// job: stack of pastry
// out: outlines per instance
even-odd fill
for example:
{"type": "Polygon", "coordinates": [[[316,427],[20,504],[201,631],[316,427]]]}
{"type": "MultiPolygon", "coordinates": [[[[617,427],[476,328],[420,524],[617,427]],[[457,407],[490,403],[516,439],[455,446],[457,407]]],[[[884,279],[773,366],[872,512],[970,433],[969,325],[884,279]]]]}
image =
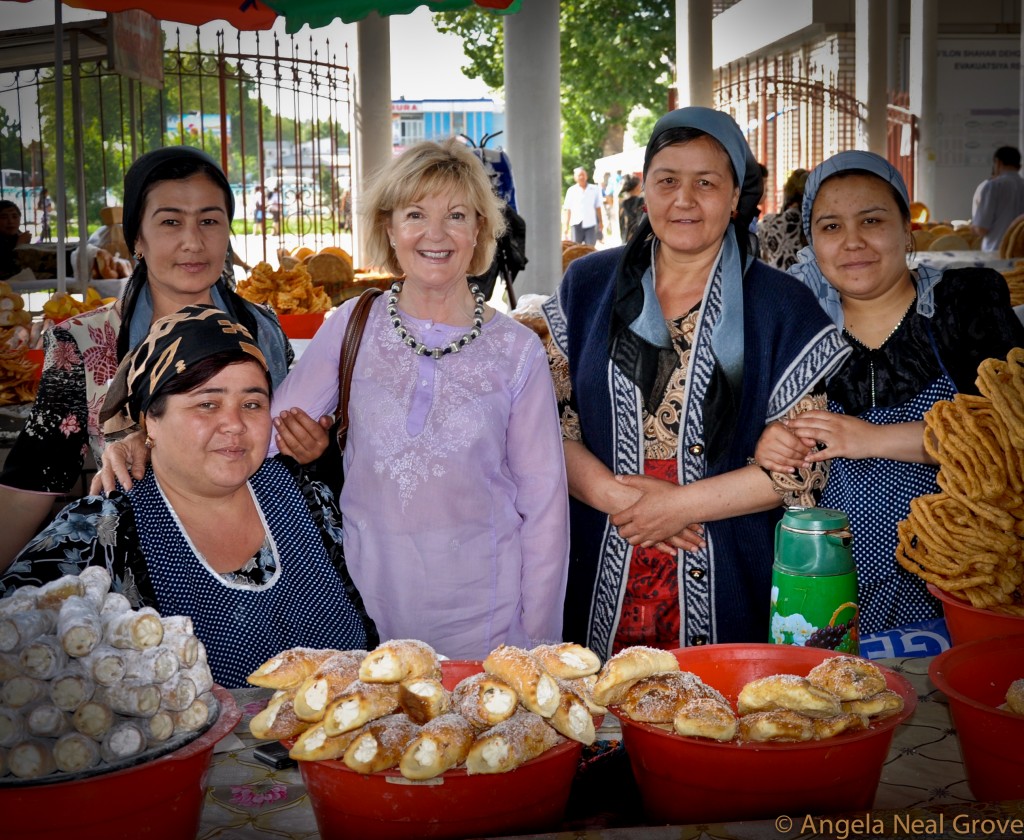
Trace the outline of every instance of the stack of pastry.
{"type": "Polygon", "coordinates": [[[339,759],[356,772],[369,773],[396,768],[409,780],[430,779],[461,765],[470,773],[501,773],[515,768],[570,738],[588,745],[596,738],[592,714],[605,711],[594,703],[590,689],[601,662],[591,650],[575,644],[542,645],[531,650],[501,645],[483,662],[483,671],[463,679],[450,692],[443,684],[440,657],[423,641],[405,639],[385,642],[371,652],[291,649],[272,657],[248,678],[253,685],[276,689],[266,708],[252,719],[249,730],[260,739],[295,739],[289,754],[297,760],[339,759]]]}
{"type": "Polygon", "coordinates": [[[159,751],[175,736],[198,731],[209,723],[217,708],[212,697],[213,680],[202,643],[194,635],[191,619],[185,616],[162,617],[149,607],[134,611],[125,596],[110,591],[111,579],[104,567],[89,566],[77,576],[66,576],[41,587],[25,586],[0,602],[0,774],[28,779],[75,774],[159,751]]]}
{"type": "Polygon", "coordinates": [[[617,706],[620,712],[631,719],[660,726],[678,734],[724,741],[800,741],[817,740],[869,727],[871,719],[898,713],[904,705],[900,695],[886,688],[885,676],[875,665],[859,657],[841,656],[828,658],[803,677],[790,674],[771,675],[746,683],[738,694],[735,711],[723,694],[694,674],[680,670],[677,659],[670,652],[644,647],[626,648],[607,661],[597,678],[594,692],[598,701],[617,706]]]}

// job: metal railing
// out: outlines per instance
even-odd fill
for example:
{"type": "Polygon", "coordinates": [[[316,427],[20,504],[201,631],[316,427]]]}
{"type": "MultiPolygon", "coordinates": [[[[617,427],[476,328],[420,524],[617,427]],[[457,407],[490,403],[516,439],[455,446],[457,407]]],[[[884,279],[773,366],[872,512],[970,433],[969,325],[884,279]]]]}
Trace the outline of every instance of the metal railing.
{"type": "Polygon", "coordinates": [[[162,90],[146,86],[113,72],[105,60],[82,62],[65,67],[65,158],[68,186],[53,184],[55,167],[54,75],[52,66],[0,74],[0,91],[7,106],[6,124],[0,128],[0,168],[24,171],[28,185],[8,192],[17,193],[26,226],[38,233],[41,212],[35,209],[40,189],[45,185],[55,201],[64,198],[70,235],[77,238],[77,201],[85,200],[90,229],[100,226],[99,208],[121,203],[123,174],[137,156],[152,148],[180,143],[201,147],[221,162],[236,195],[236,234],[260,235],[264,257],[290,238],[301,237],[315,248],[347,237],[346,193],[353,185],[348,149],[353,127],[353,83],[346,52],[341,61],[328,43],[319,49],[299,37],[256,33],[256,51],[242,49],[242,32],[230,46],[223,32],[216,33],[216,48],[201,50],[199,29],[192,44],[184,43],[189,31],[179,29],[165,41],[162,90]],[[280,187],[283,195],[282,223],[273,234],[254,223],[256,186],[280,187]],[[80,171],[85,172],[85,195],[74,187],[80,171]]]}

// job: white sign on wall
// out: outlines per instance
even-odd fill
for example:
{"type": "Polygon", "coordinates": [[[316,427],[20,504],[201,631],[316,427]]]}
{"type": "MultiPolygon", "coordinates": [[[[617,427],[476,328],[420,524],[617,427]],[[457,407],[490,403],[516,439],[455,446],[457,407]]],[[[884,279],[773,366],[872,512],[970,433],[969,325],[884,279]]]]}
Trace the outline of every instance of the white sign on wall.
{"type": "Polygon", "coordinates": [[[936,87],[937,109],[935,129],[936,176],[933,218],[942,220],[969,219],[971,211],[971,202],[975,189],[990,173],[993,152],[1002,145],[1018,146],[1019,98],[1021,79],[1021,54],[1019,38],[994,36],[978,37],[939,37],[936,67],[936,87]]]}

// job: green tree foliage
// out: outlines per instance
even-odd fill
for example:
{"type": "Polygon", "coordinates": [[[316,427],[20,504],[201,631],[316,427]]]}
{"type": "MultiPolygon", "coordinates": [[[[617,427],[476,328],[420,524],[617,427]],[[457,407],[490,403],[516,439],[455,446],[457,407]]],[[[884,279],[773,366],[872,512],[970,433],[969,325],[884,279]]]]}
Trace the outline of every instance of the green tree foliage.
{"type": "MultiPolygon", "coordinates": [[[[560,3],[560,23],[563,179],[568,186],[573,168],[579,164],[592,168],[595,159],[622,150],[622,141],[631,110],[640,105],[660,116],[667,108],[669,87],[674,77],[675,29],[674,0],[649,0],[642,4],[623,3],[618,0],[574,0],[560,3]]],[[[461,35],[468,62],[461,70],[498,91],[503,87],[504,38],[502,17],[472,8],[461,11],[437,13],[433,16],[437,30],[461,35]]]]}
{"type": "MultiPolygon", "coordinates": [[[[84,148],[81,165],[75,160],[74,129],[76,118],[72,111],[70,81],[65,81],[64,110],[64,141],[69,220],[73,228],[78,218],[74,199],[79,168],[84,173],[89,224],[98,224],[99,209],[111,202],[121,203],[124,173],[136,156],[154,148],[182,142],[183,114],[220,114],[222,106],[221,69],[225,79],[223,86],[223,108],[230,130],[225,169],[231,183],[252,185],[261,182],[259,143],[261,120],[264,144],[272,144],[276,136],[287,142],[304,142],[313,138],[313,122],[297,122],[274,114],[268,104],[262,105],[262,115],[255,96],[256,82],[244,69],[226,61],[220,69],[216,54],[200,53],[195,46],[164,55],[165,77],[163,90],[135,83],[91,65],[83,65],[81,137],[84,148]]],[[[52,70],[39,91],[46,184],[55,183],[56,107],[52,70]]],[[[223,161],[221,131],[185,132],[184,143],[204,149],[217,161],[223,161]]],[[[331,127],[321,123],[319,134],[324,137],[331,127]]],[[[347,143],[346,133],[338,131],[339,142],[347,143]]]]}
{"type": "Polygon", "coordinates": [[[31,157],[27,148],[23,148],[21,144],[21,125],[9,114],[2,108],[0,108],[0,168],[24,170],[31,170],[31,157]]]}

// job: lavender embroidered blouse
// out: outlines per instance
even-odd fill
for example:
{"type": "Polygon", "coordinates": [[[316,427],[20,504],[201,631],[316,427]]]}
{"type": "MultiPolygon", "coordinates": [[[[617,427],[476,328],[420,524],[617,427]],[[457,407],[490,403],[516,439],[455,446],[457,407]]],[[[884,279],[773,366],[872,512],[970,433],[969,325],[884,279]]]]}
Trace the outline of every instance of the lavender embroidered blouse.
{"type": "MultiPolygon", "coordinates": [[[[357,358],[349,406],[350,425],[344,458],[346,474],[340,502],[348,567],[382,639],[419,638],[450,658],[483,658],[501,643],[525,647],[560,640],[568,558],[568,498],[559,419],[545,352],[534,332],[500,312],[484,324],[481,336],[458,352],[439,358],[418,355],[401,343],[385,311],[384,295],[373,303],[357,358]]],[[[354,299],[329,316],[274,397],[274,414],[297,405],[315,418],[335,411],[339,349],[354,299]]],[[[466,329],[400,315],[408,331],[431,349],[460,338],[466,329]]]]}

